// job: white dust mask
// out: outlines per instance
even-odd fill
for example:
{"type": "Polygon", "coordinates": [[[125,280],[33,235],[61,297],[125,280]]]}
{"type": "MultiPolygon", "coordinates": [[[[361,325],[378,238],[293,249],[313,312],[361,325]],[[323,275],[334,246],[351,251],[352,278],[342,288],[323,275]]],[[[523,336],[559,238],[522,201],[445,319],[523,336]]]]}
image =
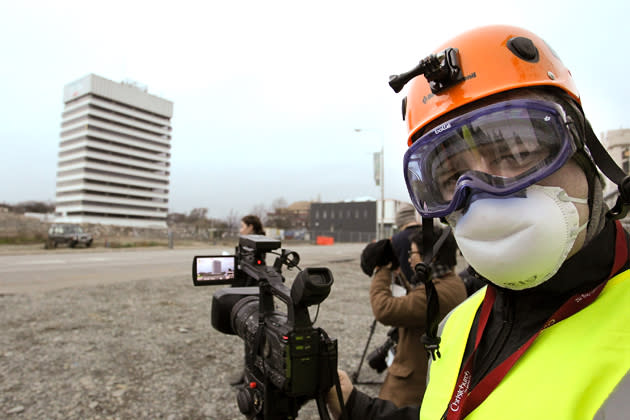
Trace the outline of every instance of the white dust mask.
{"type": "Polygon", "coordinates": [[[546,281],[556,273],[565,260],[579,233],[585,228],[587,223],[579,227],[579,217],[577,209],[573,203],[587,203],[587,199],[572,198],[560,187],[532,185],[525,190],[526,197],[482,198],[471,203],[465,213],[459,211],[447,216],[447,220],[453,228],[457,243],[465,259],[477,272],[498,286],[515,290],[521,290],[534,287],[546,281]]]}

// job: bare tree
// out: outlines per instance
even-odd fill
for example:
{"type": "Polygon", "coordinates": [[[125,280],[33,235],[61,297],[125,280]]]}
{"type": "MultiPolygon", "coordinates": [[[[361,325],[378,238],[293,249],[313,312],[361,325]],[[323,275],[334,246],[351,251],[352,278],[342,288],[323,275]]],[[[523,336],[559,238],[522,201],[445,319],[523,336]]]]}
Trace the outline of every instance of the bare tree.
{"type": "Polygon", "coordinates": [[[55,204],[49,201],[46,202],[42,201],[36,201],[33,200],[29,201],[21,202],[15,205],[11,205],[5,202],[0,203],[1,206],[7,207],[13,212],[22,214],[26,212],[41,213],[50,213],[54,212],[55,208],[55,204]]]}
{"type": "Polygon", "coordinates": [[[239,231],[239,226],[240,218],[239,216],[234,209],[231,209],[228,215],[225,220],[228,233],[234,233],[239,231]]]}
{"type": "Polygon", "coordinates": [[[287,210],[288,204],[286,200],[282,197],[272,200],[272,209],[273,211],[268,214],[268,218],[267,223],[271,226],[281,229],[289,229],[292,225],[290,216],[287,210]]]}
{"type": "Polygon", "coordinates": [[[208,210],[207,208],[194,208],[194,209],[190,211],[188,218],[189,222],[198,222],[206,220],[207,216],[208,210]]]}
{"type": "Polygon", "coordinates": [[[259,204],[255,206],[251,210],[250,214],[252,214],[258,216],[261,221],[264,224],[262,225],[266,224],[267,220],[267,210],[264,204],[259,204]]]}
{"type": "Polygon", "coordinates": [[[271,207],[274,212],[276,212],[281,209],[285,209],[289,206],[287,200],[282,197],[281,197],[274,199],[272,202],[271,207]]]}

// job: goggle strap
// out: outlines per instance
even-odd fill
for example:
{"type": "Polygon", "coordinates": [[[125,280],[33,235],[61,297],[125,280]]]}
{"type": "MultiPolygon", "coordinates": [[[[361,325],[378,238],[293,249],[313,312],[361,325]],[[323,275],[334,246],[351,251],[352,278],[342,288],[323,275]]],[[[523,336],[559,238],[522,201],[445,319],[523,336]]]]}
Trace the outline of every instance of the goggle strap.
{"type": "Polygon", "coordinates": [[[605,176],[618,186],[619,196],[614,207],[607,212],[607,216],[614,220],[624,218],[630,208],[630,179],[609,154],[598,139],[587,119],[585,119],[585,142],[597,167],[602,171],[605,176]]]}
{"type": "Polygon", "coordinates": [[[428,264],[430,264],[433,258],[433,244],[434,242],[433,237],[434,233],[433,226],[433,218],[427,218],[423,217],[422,220],[423,246],[424,255],[423,256],[423,260],[428,264]]]}
{"type": "Polygon", "coordinates": [[[604,174],[604,175],[618,186],[622,184],[624,179],[627,175],[625,173],[617,164],[609,154],[598,139],[591,126],[588,120],[585,119],[585,131],[586,129],[585,143],[596,165],[604,174]]]}

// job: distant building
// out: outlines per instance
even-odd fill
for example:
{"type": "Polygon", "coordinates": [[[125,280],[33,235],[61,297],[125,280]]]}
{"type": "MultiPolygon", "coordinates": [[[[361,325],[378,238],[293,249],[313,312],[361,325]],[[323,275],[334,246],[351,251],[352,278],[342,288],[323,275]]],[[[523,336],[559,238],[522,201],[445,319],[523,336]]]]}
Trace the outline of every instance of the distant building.
{"type": "Polygon", "coordinates": [[[118,83],[90,74],[64,87],[64,106],[58,164],[56,191],[56,209],[57,221],[81,223],[95,223],[128,226],[165,228],[168,206],[171,147],[171,118],[173,114],[173,102],[148,93],[146,87],[133,83],[118,83]]]}
{"type": "Polygon", "coordinates": [[[307,201],[299,201],[291,204],[284,208],[277,208],[272,212],[268,212],[266,216],[266,224],[268,228],[274,227],[279,229],[290,230],[306,230],[309,226],[309,218],[311,202],[307,201]]]}
{"type": "Polygon", "coordinates": [[[291,204],[286,209],[288,214],[291,215],[293,222],[293,228],[295,229],[304,228],[308,229],[310,220],[310,213],[311,201],[299,201],[291,204]]]}
{"type": "Polygon", "coordinates": [[[384,213],[381,212],[381,201],[351,201],[328,203],[311,203],[310,214],[310,230],[314,236],[333,236],[337,242],[367,242],[376,239],[377,225],[380,221],[383,214],[384,237],[390,237],[394,230],[395,214],[402,202],[397,200],[385,199],[384,213]]]}

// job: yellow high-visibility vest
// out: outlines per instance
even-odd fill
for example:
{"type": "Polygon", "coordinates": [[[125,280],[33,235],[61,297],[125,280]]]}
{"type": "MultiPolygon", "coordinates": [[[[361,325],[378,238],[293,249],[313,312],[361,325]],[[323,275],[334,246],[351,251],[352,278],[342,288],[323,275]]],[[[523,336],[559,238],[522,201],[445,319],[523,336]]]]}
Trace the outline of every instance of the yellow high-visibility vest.
{"type": "MultiPolygon", "coordinates": [[[[481,404],[465,418],[470,420],[519,419],[565,419],[569,420],[593,419],[623,378],[626,384],[630,379],[630,269],[610,279],[596,300],[584,309],[542,331],[531,346],[520,358],[499,384],[481,404]]],[[[439,420],[447,410],[459,373],[469,332],[476,313],[485,295],[485,287],[456,308],[444,319],[440,349],[442,357],[431,363],[427,387],[421,407],[420,420],[439,420]]],[[[624,401],[625,407],[630,407],[630,393],[623,398],[615,398],[615,402],[624,401]]]]}

